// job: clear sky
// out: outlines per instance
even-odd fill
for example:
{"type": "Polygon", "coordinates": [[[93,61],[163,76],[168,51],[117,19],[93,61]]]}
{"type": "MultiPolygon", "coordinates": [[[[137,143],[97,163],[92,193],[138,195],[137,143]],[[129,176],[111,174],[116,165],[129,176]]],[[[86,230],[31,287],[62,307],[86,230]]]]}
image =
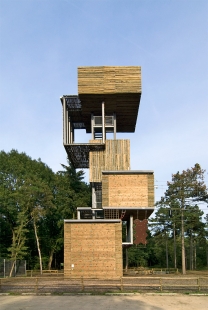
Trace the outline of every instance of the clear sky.
{"type": "MultiPolygon", "coordinates": [[[[131,170],[154,170],[156,185],[156,200],[162,195],[167,181],[171,179],[171,174],[192,167],[197,162],[206,170],[206,183],[208,170],[208,0],[0,0],[0,149],[9,152],[12,148],[24,153],[35,159],[39,158],[56,172],[61,169],[60,163],[66,163],[66,155],[62,142],[62,109],[59,97],[66,94],[77,94],[77,66],[142,66],[142,95],[136,130],[133,134],[119,135],[119,138],[131,138],[131,170]]],[[[90,137],[82,131],[77,131],[75,142],[87,141],[90,137]]]]}

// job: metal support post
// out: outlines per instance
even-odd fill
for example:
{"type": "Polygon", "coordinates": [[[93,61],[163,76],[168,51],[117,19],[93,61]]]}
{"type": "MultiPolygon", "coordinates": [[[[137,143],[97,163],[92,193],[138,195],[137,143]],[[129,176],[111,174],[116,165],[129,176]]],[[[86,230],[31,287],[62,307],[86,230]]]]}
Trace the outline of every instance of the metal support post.
{"type": "Polygon", "coordinates": [[[114,140],[116,140],[116,113],[113,114],[114,130],[114,140]]]}
{"type": "Polygon", "coordinates": [[[133,215],[131,215],[130,218],[130,228],[131,226],[130,233],[130,241],[133,245],[133,215]]]}
{"type": "Polygon", "coordinates": [[[68,114],[68,110],[66,110],[66,122],[65,120],[66,126],[66,144],[69,144],[69,125],[68,118],[69,120],[68,114]]]}
{"type": "Polygon", "coordinates": [[[102,142],[105,143],[105,104],[103,100],[102,105],[102,142]]]}
{"type": "Polygon", "coordinates": [[[63,98],[63,143],[66,144],[66,124],[65,126],[66,118],[66,102],[64,96],[63,98]]]}
{"type": "Polygon", "coordinates": [[[71,137],[71,120],[69,116],[68,118],[68,144],[71,144],[71,140],[72,142],[71,137]]]}
{"type": "Polygon", "coordinates": [[[94,183],[92,183],[92,208],[96,208],[96,201],[95,190],[94,183]]]}
{"type": "Polygon", "coordinates": [[[74,128],[75,127],[71,126],[72,130],[71,137],[71,143],[74,143],[75,137],[74,128]]]}
{"type": "Polygon", "coordinates": [[[126,242],[128,242],[132,244],[133,244],[133,217],[131,214],[129,221],[127,221],[127,229],[126,234],[127,232],[126,237],[126,242]]]}
{"type": "Polygon", "coordinates": [[[95,115],[91,114],[91,130],[92,136],[92,140],[94,140],[94,116],[95,115]]]}

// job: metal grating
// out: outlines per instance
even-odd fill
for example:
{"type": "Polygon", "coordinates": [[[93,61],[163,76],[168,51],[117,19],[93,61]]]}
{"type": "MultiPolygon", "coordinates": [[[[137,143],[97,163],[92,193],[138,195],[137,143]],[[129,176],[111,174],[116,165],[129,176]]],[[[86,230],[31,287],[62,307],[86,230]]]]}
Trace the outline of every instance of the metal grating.
{"type": "Polygon", "coordinates": [[[81,211],[80,212],[80,219],[92,219],[92,210],[83,210],[81,211]]]}
{"type": "Polygon", "coordinates": [[[82,107],[81,102],[78,97],[77,95],[69,95],[67,96],[62,96],[65,98],[66,102],[67,109],[70,111],[80,111],[82,107]]]}
{"type": "Polygon", "coordinates": [[[72,144],[64,145],[65,148],[70,161],[74,167],[75,168],[81,168],[79,169],[89,168],[89,152],[92,151],[99,151],[104,149],[105,148],[105,144],[98,143],[98,144],[92,143],[94,144],[72,144]]]}
{"type": "Polygon", "coordinates": [[[96,204],[97,209],[98,208],[102,208],[102,190],[97,190],[96,192],[95,190],[96,204]]]}
{"type": "Polygon", "coordinates": [[[114,126],[114,120],[113,116],[105,116],[105,126],[114,126]]]}
{"type": "Polygon", "coordinates": [[[85,126],[83,122],[76,122],[74,123],[73,124],[73,128],[76,129],[85,129],[85,126]]]}
{"type": "Polygon", "coordinates": [[[94,183],[95,191],[102,191],[102,182],[94,182],[93,185],[94,183]]]}
{"type": "Polygon", "coordinates": [[[94,116],[94,126],[102,126],[102,116],[94,116]]]}
{"type": "Polygon", "coordinates": [[[83,121],[82,112],[82,105],[80,100],[78,96],[76,95],[64,95],[61,99],[62,105],[63,103],[63,98],[65,99],[66,105],[66,110],[68,111],[71,123],[72,123],[75,129],[85,129],[85,125],[83,121]]]}
{"type": "Polygon", "coordinates": [[[104,218],[107,219],[119,219],[119,210],[113,209],[105,209],[104,212],[104,218]]]}

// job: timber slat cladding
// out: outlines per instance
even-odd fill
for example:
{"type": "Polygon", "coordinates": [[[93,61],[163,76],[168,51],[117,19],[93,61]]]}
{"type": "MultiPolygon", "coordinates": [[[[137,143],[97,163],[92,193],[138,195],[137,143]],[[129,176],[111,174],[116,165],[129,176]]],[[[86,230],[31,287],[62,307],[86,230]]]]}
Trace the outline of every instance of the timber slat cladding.
{"type": "Polygon", "coordinates": [[[130,93],[141,93],[141,67],[137,66],[113,67],[104,66],[100,67],[78,67],[78,94],[97,94],[130,93]]]}
{"type": "Polygon", "coordinates": [[[85,125],[87,134],[91,132],[90,118],[91,112],[95,115],[101,115],[101,104],[103,100],[105,103],[105,111],[106,115],[111,115],[116,112],[117,118],[117,132],[134,132],[136,124],[141,95],[141,67],[136,66],[116,67],[110,67],[105,66],[101,67],[78,67],[78,89],[79,99],[81,100],[83,121],[85,125]]]}
{"type": "Polygon", "coordinates": [[[131,174],[133,175],[127,174],[121,175],[114,173],[116,174],[103,174],[102,179],[102,203],[103,207],[126,207],[124,208],[133,207],[154,207],[154,174],[131,174]]]}
{"type": "Polygon", "coordinates": [[[153,207],[154,205],[154,176],[152,175],[148,175],[148,205],[153,207]]]}
{"type": "Polygon", "coordinates": [[[64,255],[64,273],[68,276],[78,277],[82,276],[89,277],[118,277],[122,276],[122,246],[121,239],[122,230],[121,223],[65,223],[64,226],[65,235],[64,236],[65,240],[64,255]],[[74,266],[72,269],[72,263],[74,266]]]}
{"type": "MultiPolygon", "coordinates": [[[[96,151],[90,152],[89,156],[90,178],[90,182],[101,182],[102,178],[102,171],[108,171],[112,170],[116,171],[121,170],[129,170],[130,168],[130,140],[106,140],[105,150],[101,151],[96,151]]],[[[99,140],[90,140],[90,143],[94,143],[99,140]]]]}

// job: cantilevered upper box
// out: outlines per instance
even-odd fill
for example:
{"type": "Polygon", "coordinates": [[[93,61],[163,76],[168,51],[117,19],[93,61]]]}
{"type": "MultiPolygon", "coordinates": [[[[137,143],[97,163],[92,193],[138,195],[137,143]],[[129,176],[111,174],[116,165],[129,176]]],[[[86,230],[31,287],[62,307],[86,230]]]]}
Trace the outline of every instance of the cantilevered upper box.
{"type": "Polygon", "coordinates": [[[82,108],[82,118],[86,128],[87,133],[91,133],[91,120],[90,116],[92,112],[95,115],[100,115],[101,109],[101,102],[105,101],[105,115],[111,115],[116,112],[117,124],[116,132],[134,132],[135,130],[138,111],[140,102],[141,92],[141,67],[137,66],[112,67],[104,66],[100,67],[78,67],[78,93],[82,108]]]}
{"type": "Polygon", "coordinates": [[[101,66],[97,67],[78,67],[78,94],[99,94],[132,93],[141,93],[141,67],[137,66],[117,66],[119,67],[113,66],[101,66]]]}

